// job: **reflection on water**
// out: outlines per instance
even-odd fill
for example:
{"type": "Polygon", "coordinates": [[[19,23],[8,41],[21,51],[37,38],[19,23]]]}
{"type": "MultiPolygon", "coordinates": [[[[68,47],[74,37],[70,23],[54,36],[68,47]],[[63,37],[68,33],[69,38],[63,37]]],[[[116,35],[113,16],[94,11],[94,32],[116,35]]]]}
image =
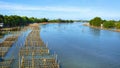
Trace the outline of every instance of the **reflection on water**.
{"type": "Polygon", "coordinates": [[[88,26],[84,26],[80,23],[72,23],[70,24],[51,24],[41,25],[41,34],[40,32],[41,37],[45,43],[48,43],[48,47],[53,51],[55,51],[58,55],[62,68],[120,68],[120,33],[116,32],[109,31],[105,30],[101,30],[87,27],[88,26]]]}
{"type": "Polygon", "coordinates": [[[93,34],[91,35],[98,36],[99,38],[101,30],[96,28],[89,28],[91,33],[93,34]]]}

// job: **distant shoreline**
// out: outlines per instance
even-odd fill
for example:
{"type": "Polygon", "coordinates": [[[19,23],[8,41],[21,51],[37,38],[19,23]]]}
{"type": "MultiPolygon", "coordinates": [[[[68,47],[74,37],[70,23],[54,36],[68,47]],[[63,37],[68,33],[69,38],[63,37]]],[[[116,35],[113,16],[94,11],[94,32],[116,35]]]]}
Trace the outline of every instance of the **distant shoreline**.
{"type": "Polygon", "coordinates": [[[107,30],[116,32],[120,32],[120,29],[113,29],[115,30],[111,29],[107,29],[102,27],[103,26],[99,27],[92,26],[88,23],[85,23],[82,25],[87,26],[93,28],[95,28],[103,30],[107,30]]]}

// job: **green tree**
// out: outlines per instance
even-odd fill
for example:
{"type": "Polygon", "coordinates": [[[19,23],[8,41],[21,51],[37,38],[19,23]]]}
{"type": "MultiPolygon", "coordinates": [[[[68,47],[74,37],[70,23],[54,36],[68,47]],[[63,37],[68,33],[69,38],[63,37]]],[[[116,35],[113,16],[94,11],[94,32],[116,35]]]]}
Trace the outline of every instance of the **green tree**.
{"type": "Polygon", "coordinates": [[[4,26],[8,27],[8,16],[6,14],[4,17],[4,26]]]}
{"type": "Polygon", "coordinates": [[[55,19],[53,20],[49,20],[49,22],[53,22],[62,23],[71,23],[75,21],[71,20],[67,20],[59,19],[55,19]]]}
{"type": "Polygon", "coordinates": [[[74,22],[71,20],[63,20],[61,19],[49,20],[45,18],[40,18],[40,19],[33,17],[27,18],[29,17],[23,16],[23,17],[15,15],[9,15],[11,16],[4,15],[6,16],[0,15],[0,23],[4,23],[4,26],[7,27],[11,27],[22,26],[27,25],[31,23],[35,23],[36,21],[36,23],[47,22],[74,22]]]}
{"type": "Polygon", "coordinates": [[[115,27],[115,25],[114,21],[107,21],[103,23],[103,27],[106,28],[111,28],[115,27]]]}
{"type": "Polygon", "coordinates": [[[0,15],[0,23],[3,23],[4,19],[4,16],[2,15],[0,15]]]}
{"type": "Polygon", "coordinates": [[[28,17],[24,16],[22,18],[22,25],[26,25],[30,22],[29,21],[28,17]]]}
{"type": "Polygon", "coordinates": [[[42,17],[41,22],[48,22],[48,19],[44,18],[43,19],[42,17]]]}
{"type": "Polygon", "coordinates": [[[120,29],[120,22],[116,24],[116,28],[119,29],[120,29]]]}
{"type": "Polygon", "coordinates": [[[90,20],[90,25],[99,27],[100,25],[101,27],[102,22],[103,22],[101,18],[99,17],[95,17],[94,19],[90,20]]]}

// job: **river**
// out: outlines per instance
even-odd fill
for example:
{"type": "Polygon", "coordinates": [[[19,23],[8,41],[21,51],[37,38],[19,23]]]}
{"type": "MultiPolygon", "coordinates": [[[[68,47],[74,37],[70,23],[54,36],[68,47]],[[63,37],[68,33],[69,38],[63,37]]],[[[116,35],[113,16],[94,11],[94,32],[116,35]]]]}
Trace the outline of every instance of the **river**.
{"type": "Polygon", "coordinates": [[[69,24],[64,23],[58,24],[59,23],[51,24],[47,24],[41,25],[41,30],[40,35],[43,41],[48,44],[48,46],[51,51],[51,52],[55,52],[58,56],[60,62],[61,68],[120,68],[120,33],[118,32],[114,32],[106,30],[102,30],[88,27],[87,26],[83,26],[83,23],[79,23],[81,22],[77,23],[67,23],[69,24]]]}

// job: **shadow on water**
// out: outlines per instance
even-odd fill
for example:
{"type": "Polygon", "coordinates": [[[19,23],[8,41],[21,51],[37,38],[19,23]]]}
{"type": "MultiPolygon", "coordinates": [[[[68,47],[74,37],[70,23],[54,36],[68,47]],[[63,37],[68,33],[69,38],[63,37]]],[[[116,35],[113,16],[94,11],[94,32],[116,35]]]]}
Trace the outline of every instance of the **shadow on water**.
{"type": "Polygon", "coordinates": [[[0,57],[0,62],[4,61],[4,59],[0,57]]]}

